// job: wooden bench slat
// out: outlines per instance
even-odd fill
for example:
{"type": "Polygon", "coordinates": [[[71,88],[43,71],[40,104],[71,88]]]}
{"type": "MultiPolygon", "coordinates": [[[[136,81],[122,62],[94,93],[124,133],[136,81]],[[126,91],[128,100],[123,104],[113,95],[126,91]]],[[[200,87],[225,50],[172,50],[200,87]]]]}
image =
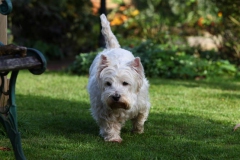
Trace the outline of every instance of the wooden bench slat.
{"type": "Polygon", "coordinates": [[[41,62],[35,57],[34,57],[28,56],[30,57],[20,57],[8,59],[4,59],[4,61],[1,57],[0,66],[0,70],[1,72],[4,71],[18,70],[22,69],[26,69],[37,68],[42,66],[41,62]]]}

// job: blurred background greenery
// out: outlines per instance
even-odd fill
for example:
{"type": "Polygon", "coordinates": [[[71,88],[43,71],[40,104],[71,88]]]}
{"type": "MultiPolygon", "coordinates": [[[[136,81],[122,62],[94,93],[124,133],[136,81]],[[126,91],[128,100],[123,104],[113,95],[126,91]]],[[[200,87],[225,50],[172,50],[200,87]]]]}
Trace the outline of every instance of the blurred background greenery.
{"type": "MultiPolygon", "coordinates": [[[[135,56],[140,56],[145,69],[146,75],[150,77],[156,77],[190,79],[201,79],[211,77],[235,77],[239,78],[240,52],[240,1],[220,0],[106,0],[107,12],[113,31],[119,40],[122,47],[131,50],[135,56]]],[[[9,32],[9,43],[13,43],[35,48],[43,52],[48,60],[52,60],[65,59],[72,56],[76,57],[72,65],[70,65],[66,71],[77,74],[87,74],[90,65],[99,48],[99,36],[100,32],[99,15],[100,0],[60,0],[56,1],[40,0],[12,0],[13,4],[13,12],[8,16],[9,32]]]]}

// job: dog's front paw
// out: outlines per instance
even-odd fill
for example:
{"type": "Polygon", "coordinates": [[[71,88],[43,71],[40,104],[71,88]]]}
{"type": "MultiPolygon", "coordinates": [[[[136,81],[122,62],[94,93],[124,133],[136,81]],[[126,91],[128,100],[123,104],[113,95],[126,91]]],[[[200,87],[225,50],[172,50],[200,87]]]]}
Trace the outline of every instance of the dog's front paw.
{"type": "Polygon", "coordinates": [[[114,138],[116,137],[112,138],[106,137],[103,139],[107,142],[112,142],[121,143],[122,141],[123,140],[119,137],[120,138],[114,138]]]}

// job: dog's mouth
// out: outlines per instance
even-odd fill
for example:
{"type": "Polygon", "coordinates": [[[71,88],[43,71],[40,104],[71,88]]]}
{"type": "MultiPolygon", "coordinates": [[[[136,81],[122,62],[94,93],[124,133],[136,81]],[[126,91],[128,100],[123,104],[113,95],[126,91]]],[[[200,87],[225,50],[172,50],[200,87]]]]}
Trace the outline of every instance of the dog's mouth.
{"type": "Polygon", "coordinates": [[[118,101],[119,102],[112,101],[109,105],[111,109],[117,109],[121,108],[126,110],[130,109],[130,106],[126,103],[118,101]]]}

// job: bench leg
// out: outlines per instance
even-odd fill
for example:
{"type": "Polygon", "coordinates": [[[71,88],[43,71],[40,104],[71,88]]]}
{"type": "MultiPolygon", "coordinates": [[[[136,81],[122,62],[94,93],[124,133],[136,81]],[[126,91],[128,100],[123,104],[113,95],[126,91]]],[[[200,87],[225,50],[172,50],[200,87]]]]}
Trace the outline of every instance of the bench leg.
{"type": "Polygon", "coordinates": [[[0,117],[0,121],[3,125],[6,130],[8,136],[11,142],[16,160],[24,160],[26,159],[23,152],[21,144],[21,137],[19,131],[18,133],[17,116],[15,100],[15,86],[18,73],[18,71],[12,71],[11,78],[10,76],[9,90],[6,92],[5,92],[3,87],[5,82],[4,81],[3,77],[6,75],[2,74],[1,75],[2,83],[0,87],[0,94],[1,96],[8,95],[9,97],[7,104],[4,109],[5,110],[1,110],[0,117]]]}

